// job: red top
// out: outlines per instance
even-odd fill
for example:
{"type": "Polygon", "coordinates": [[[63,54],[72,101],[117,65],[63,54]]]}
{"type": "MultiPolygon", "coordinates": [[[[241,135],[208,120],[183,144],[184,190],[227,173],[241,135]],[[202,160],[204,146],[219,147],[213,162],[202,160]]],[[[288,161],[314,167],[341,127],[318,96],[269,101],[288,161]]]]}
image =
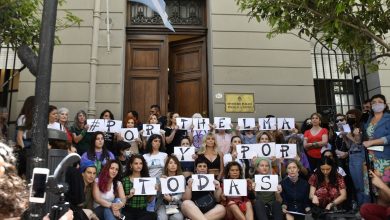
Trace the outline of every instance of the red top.
{"type": "MultiPolygon", "coordinates": [[[[307,143],[321,142],[322,141],[322,137],[324,134],[328,135],[328,131],[326,128],[322,128],[317,134],[313,135],[310,131],[311,130],[306,130],[304,134],[304,137],[307,138],[307,143]]],[[[321,158],[321,148],[314,148],[307,150],[307,155],[313,158],[321,158]]]]}

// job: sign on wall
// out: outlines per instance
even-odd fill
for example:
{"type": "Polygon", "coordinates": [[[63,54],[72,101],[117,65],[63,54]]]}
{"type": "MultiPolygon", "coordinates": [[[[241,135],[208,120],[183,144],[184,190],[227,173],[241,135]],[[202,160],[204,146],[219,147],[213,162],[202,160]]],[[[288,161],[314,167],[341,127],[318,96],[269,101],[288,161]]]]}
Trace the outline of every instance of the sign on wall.
{"type": "Polygon", "coordinates": [[[232,113],[252,113],[255,111],[254,100],[254,94],[252,93],[225,93],[225,112],[232,113]]]}

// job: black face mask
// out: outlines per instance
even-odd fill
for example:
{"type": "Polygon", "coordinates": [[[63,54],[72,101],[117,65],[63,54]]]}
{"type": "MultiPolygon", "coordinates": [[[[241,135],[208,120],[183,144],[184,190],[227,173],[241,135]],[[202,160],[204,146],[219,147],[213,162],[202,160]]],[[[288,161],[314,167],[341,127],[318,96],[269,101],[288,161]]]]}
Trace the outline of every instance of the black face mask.
{"type": "Polygon", "coordinates": [[[348,118],[347,121],[348,124],[351,125],[355,124],[356,123],[356,119],[354,118],[348,118]]]}
{"type": "Polygon", "coordinates": [[[367,122],[367,121],[369,117],[369,113],[368,112],[364,112],[361,117],[361,121],[363,122],[367,122]]]}

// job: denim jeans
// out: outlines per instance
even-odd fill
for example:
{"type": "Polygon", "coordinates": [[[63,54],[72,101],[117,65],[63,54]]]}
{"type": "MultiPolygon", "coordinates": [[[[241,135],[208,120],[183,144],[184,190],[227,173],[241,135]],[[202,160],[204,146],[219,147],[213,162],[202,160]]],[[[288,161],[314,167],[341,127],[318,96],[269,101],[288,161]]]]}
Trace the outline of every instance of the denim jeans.
{"type": "Polygon", "coordinates": [[[351,154],[351,152],[350,151],[349,158],[349,168],[351,176],[352,179],[354,184],[358,206],[360,206],[365,203],[370,202],[370,196],[365,193],[364,178],[363,168],[363,164],[365,161],[365,153],[363,149],[361,152],[355,152],[351,154]]]}
{"type": "MultiPolygon", "coordinates": [[[[104,206],[99,206],[95,208],[95,212],[99,218],[99,219],[108,220],[117,220],[117,219],[114,215],[111,209],[112,208],[102,207],[104,206]]],[[[119,198],[115,198],[112,202],[113,203],[119,203],[121,200],[119,198]]]]}

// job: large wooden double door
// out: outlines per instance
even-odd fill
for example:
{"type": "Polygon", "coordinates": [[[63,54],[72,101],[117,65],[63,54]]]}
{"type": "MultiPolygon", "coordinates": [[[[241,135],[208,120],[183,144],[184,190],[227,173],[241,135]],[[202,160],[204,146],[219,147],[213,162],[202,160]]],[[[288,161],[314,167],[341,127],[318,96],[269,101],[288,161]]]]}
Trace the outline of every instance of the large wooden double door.
{"type": "Polygon", "coordinates": [[[168,35],[129,35],[127,39],[126,52],[126,60],[124,98],[124,114],[131,110],[136,110],[139,114],[140,120],[145,121],[148,117],[151,104],[160,104],[162,115],[169,111],[177,112],[182,116],[188,117],[197,112],[207,116],[208,111],[207,86],[207,73],[206,44],[205,37],[197,37],[181,40],[170,40],[168,35]]]}

